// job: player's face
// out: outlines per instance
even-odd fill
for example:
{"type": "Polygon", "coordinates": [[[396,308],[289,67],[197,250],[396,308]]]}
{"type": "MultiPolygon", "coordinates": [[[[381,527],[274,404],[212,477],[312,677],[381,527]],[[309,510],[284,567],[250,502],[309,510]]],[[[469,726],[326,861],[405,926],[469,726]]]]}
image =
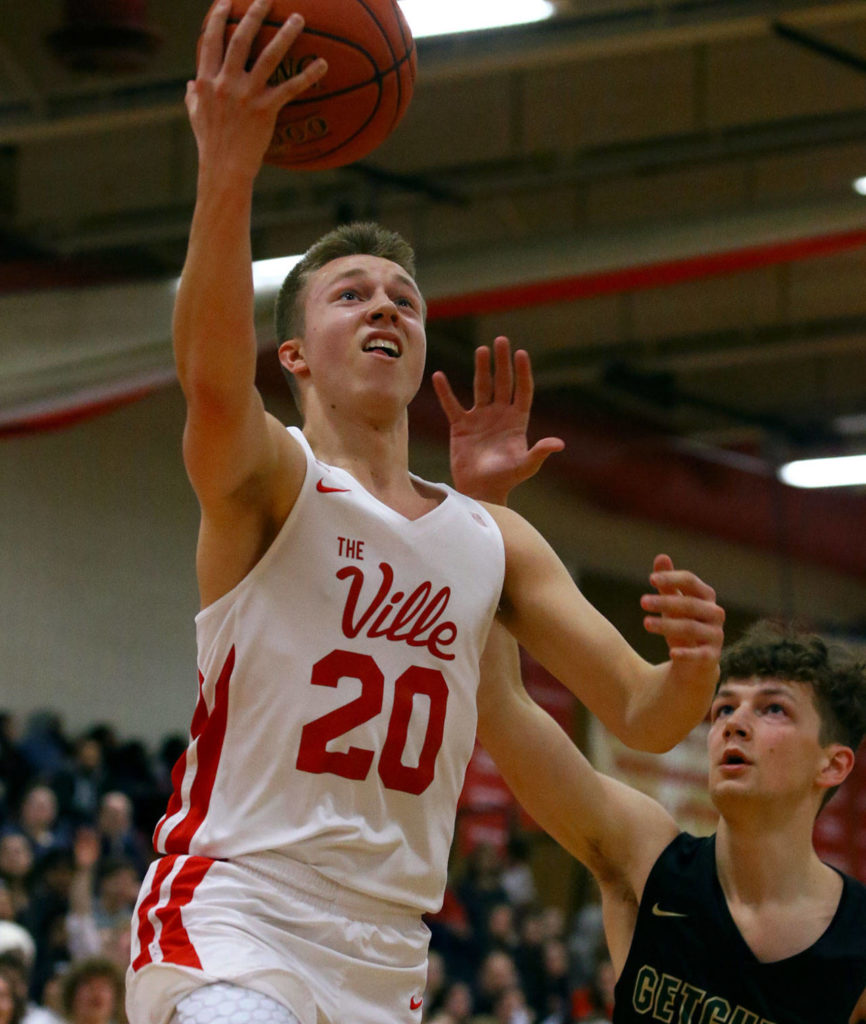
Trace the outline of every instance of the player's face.
{"type": "Polygon", "coordinates": [[[825,756],[825,749],[819,741],[821,722],[808,685],[783,680],[754,678],[745,680],[728,679],[719,689],[711,707],[711,725],[708,739],[710,792],[719,809],[727,798],[747,795],[765,800],[784,799],[797,800],[810,793],[825,756]]]}
{"type": "Polygon", "coordinates": [[[306,287],[304,301],[305,323],[304,336],[299,342],[302,359],[301,373],[307,375],[313,387],[332,401],[345,400],[348,394],[358,393],[375,395],[382,408],[404,409],[421,384],[426,353],[423,301],[416,283],[398,264],[374,256],[361,255],[336,258],[311,275],[306,287]]]}

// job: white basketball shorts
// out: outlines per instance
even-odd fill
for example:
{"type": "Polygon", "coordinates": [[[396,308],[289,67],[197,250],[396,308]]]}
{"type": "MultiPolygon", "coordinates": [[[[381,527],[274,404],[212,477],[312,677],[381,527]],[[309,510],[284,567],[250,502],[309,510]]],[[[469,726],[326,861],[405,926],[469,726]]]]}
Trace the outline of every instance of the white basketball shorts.
{"type": "Polygon", "coordinates": [[[189,855],[168,855],[151,864],[133,914],[131,962],[127,977],[127,1011],[130,1024],[167,1024],[178,1001],[199,986],[223,980],[261,992],[287,1007],[305,1024],[419,1024],[426,977],[426,959],[429,931],[419,916],[402,907],[347,890],[303,864],[269,854],[229,862],[189,855]]]}

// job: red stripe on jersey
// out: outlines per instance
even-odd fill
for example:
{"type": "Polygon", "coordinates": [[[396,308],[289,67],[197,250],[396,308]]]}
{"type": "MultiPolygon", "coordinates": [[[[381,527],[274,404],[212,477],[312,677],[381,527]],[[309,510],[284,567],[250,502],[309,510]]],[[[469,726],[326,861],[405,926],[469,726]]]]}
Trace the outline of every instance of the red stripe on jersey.
{"type": "Polygon", "coordinates": [[[171,884],[170,899],[165,906],[155,912],[162,925],[159,942],[164,962],[201,969],[201,963],[182,921],[182,910],[192,899],[196,889],[213,863],[213,859],[193,856],[188,858],[171,884]]]}
{"type": "MultiPolygon", "coordinates": [[[[197,759],[195,775],[190,788],[188,813],[171,830],[164,841],[163,848],[166,853],[188,853],[190,842],[206,816],[214,786],[227,724],[229,685],[235,663],[235,646],[231,647],[216,684],[212,711],[208,714],[201,690],[193,718],[190,747],[195,742],[197,759]]],[[[187,752],[178,761],[172,772],[173,791],[166,813],[156,827],[153,843],[158,843],[162,829],[168,819],[182,810],[183,802],[181,790],[187,765],[187,752]]]]}
{"type": "Polygon", "coordinates": [[[150,913],[159,901],[162,884],[174,865],[177,857],[166,857],[161,860],[156,869],[152,885],[149,893],[140,903],[137,914],[138,922],[138,937],[140,945],[140,952],[131,965],[135,971],[152,961],[150,946],[155,936],[155,928],[150,919],[150,913]]]}
{"type": "MultiPolygon", "coordinates": [[[[188,748],[183,752],[174,765],[171,773],[172,791],[165,813],[156,825],[153,836],[153,847],[158,852],[163,852],[159,846],[159,838],[166,821],[181,811],[183,805],[182,794],[182,784],[186,772],[188,748]]],[[[203,693],[204,679],[203,674],[199,670],[198,675],[198,694],[190,729],[190,745],[201,733],[208,717],[207,704],[203,693]]]]}

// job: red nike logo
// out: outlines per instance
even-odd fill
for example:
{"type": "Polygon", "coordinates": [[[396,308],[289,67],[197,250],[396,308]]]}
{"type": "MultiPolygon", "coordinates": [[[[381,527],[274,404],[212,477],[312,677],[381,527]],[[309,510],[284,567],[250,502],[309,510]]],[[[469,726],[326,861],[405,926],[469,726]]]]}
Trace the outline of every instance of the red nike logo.
{"type": "Polygon", "coordinates": [[[423,997],[412,997],[410,1000],[410,1009],[415,1011],[421,1008],[423,1001],[423,997]]]}
{"type": "Polygon", "coordinates": [[[317,483],[316,488],[319,493],[327,493],[348,492],[351,490],[347,488],[331,487],[324,484],[324,480],[320,478],[317,483]]]}

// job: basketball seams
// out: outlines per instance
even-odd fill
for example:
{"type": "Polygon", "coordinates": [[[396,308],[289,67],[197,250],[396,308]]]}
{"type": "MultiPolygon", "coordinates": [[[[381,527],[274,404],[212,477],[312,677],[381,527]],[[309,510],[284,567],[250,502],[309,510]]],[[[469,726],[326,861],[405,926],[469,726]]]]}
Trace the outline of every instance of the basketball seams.
{"type": "MultiPolygon", "coordinates": [[[[373,11],[365,0],[357,0],[358,4],[365,9],[378,28],[384,39],[394,61],[394,69],[398,68],[402,63],[398,59],[389,34],[385,29],[378,13],[373,11]]],[[[402,101],[403,87],[402,77],[398,72],[397,77],[397,99],[389,130],[389,135],[394,128],[404,112],[404,105],[402,101]]],[[[394,0],[390,0],[392,12],[405,48],[406,42],[400,17],[396,16],[394,8],[394,0]]],[[[413,40],[413,47],[408,48],[401,61],[408,58],[414,45],[413,40]]]]}

